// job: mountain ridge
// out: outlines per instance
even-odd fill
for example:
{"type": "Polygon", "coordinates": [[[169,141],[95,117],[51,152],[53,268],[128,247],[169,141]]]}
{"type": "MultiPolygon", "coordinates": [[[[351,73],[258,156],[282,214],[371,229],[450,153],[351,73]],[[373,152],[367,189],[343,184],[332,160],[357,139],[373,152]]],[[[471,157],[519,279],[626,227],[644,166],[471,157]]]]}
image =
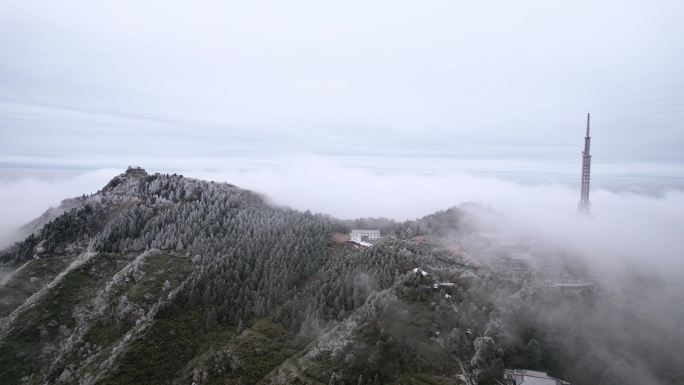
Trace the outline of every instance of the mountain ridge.
{"type": "Polygon", "coordinates": [[[517,279],[462,254],[464,242],[476,231],[470,219],[477,208],[468,204],[402,223],[381,219],[338,220],[332,217],[273,206],[261,195],[226,183],[207,182],[176,175],[150,174],[132,166],[96,193],[67,201],[64,211],[19,242],[0,252],[0,263],[12,271],[0,287],[0,382],[12,384],[365,384],[495,384],[503,380],[504,367],[540,368],[578,384],[608,384],[627,375],[643,384],[653,379],[648,372],[619,372],[615,366],[589,369],[590,377],[581,376],[593,340],[590,334],[569,335],[553,331],[562,324],[550,314],[568,316],[573,308],[622,310],[598,292],[572,297],[544,287],[537,282],[517,279]],[[371,248],[356,247],[335,235],[370,226],[380,228],[384,237],[371,248]],[[558,349],[573,337],[580,348],[558,349]]]}

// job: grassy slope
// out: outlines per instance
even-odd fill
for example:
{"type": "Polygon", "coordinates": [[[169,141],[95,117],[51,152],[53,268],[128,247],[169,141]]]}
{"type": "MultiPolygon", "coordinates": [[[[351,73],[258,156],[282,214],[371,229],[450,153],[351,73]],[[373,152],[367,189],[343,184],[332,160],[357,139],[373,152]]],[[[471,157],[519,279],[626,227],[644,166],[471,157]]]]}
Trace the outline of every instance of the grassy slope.
{"type": "MultiPolygon", "coordinates": [[[[98,288],[102,287],[108,280],[103,278],[111,277],[124,262],[119,260],[96,257],[96,258],[65,275],[62,280],[28,311],[21,313],[14,322],[14,326],[9,332],[0,351],[0,365],[3,369],[0,373],[0,383],[15,384],[25,377],[29,383],[39,383],[36,373],[49,366],[58,342],[69,331],[73,329],[76,323],[73,312],[76,307],[93,298],[98,288]],[[100,268],[96,272],[90,269],[97,264],[100,268]]],[[[29,266],[24,274],[33,274],[29,266]]]]}
{"type": "Polygon", "coordinates": [[[347,326],[343,320],[339,330],[346,330],[351,324],[351,332],[331,333],[320,335],[321,342],[314,342],[281,365],[268,376],[265,383],[274,384],[292,383],[309,384],[328,384],[333,373],[337,378],[336,383],[356,383],[361,375],[365,382],[377,378],[380,383],[409,384],[460,384],[458,377],[461,372],[459,362],[440,345],[434,337],[435,314],[427,302],[399,300],[377,314],[366,319],[357,317],[347,326]]]}
{"type": "MultiPolygon", "coordinates": [[[[149,329],[129,343],[126,352],[115,361],[114,369],[98,382],[102,384],[160,384],[191,383],[194,376],[202,379],[202,384],[235,384],[258,383],[277,367],[291,365],[297,371],[295,357],[303,357],[307,352],[302,341],[270,318],[258,319],[239,333],[232,326],[219,325],[205,326],[205,309],[199,308],[192,312],[180,311],[169,308],[159,313],[149,329]]],[[[458,364],[432,337],[434,313],[426,302],[402,301],[402,309],[392,309],[400,313],[386,314],[381,320],[363,325],[355,333],[353,362],[341,363],[322,355],[291,379],[300,383],[328,383],[331,372],[345,368],[345,378],[354,381],[361,374],[366,380],[378,375],[381,382],[424,384],[459,383],[455,378],[460,372],[458,364]],[[372,355],[376,362],[370,363],[365,358],[372,355]]],[[[45,353],[43,346],[57,345],[60,339],[59,327],[64,332],[75,327],[74,310],[92,302],[93,297],[117,272],[134,259],[135,255],[99,255],[87,264],[70,273],[33,309],[21,319],[22,327],[13,331],[0,353],[0,383],[18,383],[21,378],[50,366],[51,352],[45,353]],[[42,336],[39,325],[48,325],[42,336]]],[[[133,327],[135,320],[117,317],[115,309],[120,298],[125,295],[130,303],[147,309],[165,295],[162,289],[167,279],[172,287],[178,286],[193,267],[188,257],[165,253],[158,253],[145,258],[143,278],[128,280],[108,295],[109,306],[102,317],[95,320],[60,365],[49,374],[48,380],[54,381],[64,368],[75,365],[80,378],[101,373],[100,364],[109,356],[112,347],[133,327]]],[[[38,383],[40,378],[34,375],[27,383],[38,383]]]]}
{"type": "MultiPolygon", "coordinates": [[[[65,367],[80,367],[81,375],[86,372],[97,373],[99,363],[106,359],[112,347],[134,324],[135,320],[116,318],[116,301],[125,295],[131,305],[145,309],[167,295],[161,290],[167,279],[173,289],[187,276],[191,263],[186,257],[169,254],[158,254],[149,256],[143,265],[144,274],[140,280],[126,280],[105,297],[107,304],[103,315],[93,315],[94,299],[117,272],[134,259],[136,255],[113,255],[101,254],[64,276],[61,282],[54,287],[29,310],[19,315],[7,336],[0,351],[0,384],[19,384],[22,380],[29,384],[40,383],[43,375],[53,382],[65,367]],[[44,372],[58,355],[57,349],[73,331],[77,325],[77,318],[86,315],[95,317],[81,339],[77,340],[63,360],[49,373],[44,372]],[[85,356],[92,360],[83,363],[85,356]]],[[[27,266],[22,273],[26,275],[38,274],[31,264],[27,266]]],[[[34,264],[42,268],[44,264],[34,264]]]]}
{"type": "Polygon", "coordinates": [[[79,255],[77,254],[69,254],[65,255],[30,260],[22,267],[11,273],[12,275],[5,284],[0,286],[0,297],[2,300],[0,303],[0,317],[4,317],[8,315],[28,298],[51,281],[72,261],[79,255]]]}
{"type": "Polygon", "coordinates": [[[275,367],[297,351],[295,347],[289,343],[288,332],[280,325],[267,318],[259,320],[250,327],[238,334],[233,327],[218,325],[210,329],[206,328],[201,310],[196,312],[169,312],[161,315],[149,332],[144,337],[133,342],[130,348],[118,362],[116,371],[100,383],[109,385],[122,384],[157,384],[192,383],[193,369],[200,368],[199,376],[204,378],[203,384],[245,384],[256,383],[275,367]]]}

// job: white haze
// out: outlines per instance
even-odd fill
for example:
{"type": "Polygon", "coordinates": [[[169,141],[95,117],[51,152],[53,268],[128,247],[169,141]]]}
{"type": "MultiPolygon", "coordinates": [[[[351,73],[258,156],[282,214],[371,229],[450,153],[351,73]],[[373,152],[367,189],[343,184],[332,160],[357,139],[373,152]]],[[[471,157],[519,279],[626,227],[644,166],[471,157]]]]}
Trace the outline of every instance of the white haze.
{"type": "Polygon", "coordinates": [[[201,2],[137,1],[0,1],[0,166],[38,166],[119,167],[114,158],[126,157],[125,164],[142,155],[157,158],[312,153],[353,156],[414,156],[481,161],[509,159],[536,162],[575,162],[581,147],[585,112],[591,111],[595,122],[593,143],[597,167],[620,164],[621,172],[644,174],[632,164],[657,164],[657,173],[682,177],[684,158],[684,87],[683,2],[671,0],[452,1],[442,0],[408,1],[385,0],[326,2],[306,0],[206,1],[201,2]]]}
{"type": "MultiPolygon", "coordinates": [[[[283,162],[279,168],[245,171],[217,171],[187,170],[180,172],[186,176],[215,181],[224,181],[265,194],[273,204],[328,214],[343,219],[363,217],[385,217],[400,220],[416,218],[467,202],[476,202],[505,214],[518,230],[533,232],[589,261],[600,271],[620,271],[623,266],[637,266],[645,271],[677,277],[684,273],[684,262],[680,256],[681,231],[684,227],[684,192],[674,190],[658,196],[618,193],[605,190],[592,191],[592,216],[578,215],[576,208],[578,190],[560,183],[522,184],[498,178],[477,176],[465,173],[456,173],[439,175],[383,174],[338,165],[316,157],[301,157],[283,162]]],[[[54,180],[24,179],[0,183],[0,230],[6,242],[10,230],[33,219],[50,206],[56,206],[64,198],[94,192],[103,187],[109,179],[122,171],[107,169],[54,180]]]]}
{"type": "Polygon", "coordinates": [[[10,242],[16,240],[15,231],[23,225],[36,218],[49,208],[58,206],[63,199],[96,192],[106,184],[114,175],[119,174],[120,170],[103,169],[61,179],[31,178],[24,178],[16,180],[0,180],[0,247],[6,246],[10,242]]]}

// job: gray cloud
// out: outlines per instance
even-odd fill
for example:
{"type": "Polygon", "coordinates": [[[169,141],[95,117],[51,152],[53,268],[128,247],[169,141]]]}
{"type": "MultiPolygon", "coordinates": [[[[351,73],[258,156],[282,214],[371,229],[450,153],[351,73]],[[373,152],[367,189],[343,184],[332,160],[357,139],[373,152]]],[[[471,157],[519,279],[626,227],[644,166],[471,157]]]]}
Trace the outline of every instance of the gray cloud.
{"type": "Polygon", "coordinates": [[[603,163],[619,164],[623,173],[633,163],[657,163],[681,170],[684,114],[682,25],[677,17],[684,9],[679,2],[663,0],[647,3],[632,1],[527,2],[513,5],[504,1],[478,2],[348,2],[330,5],[311,1],[234,3],[214,1],[197,4],[128,1],[96,5],[85,1],[71,0],[57,4],[49,1],[5,3],[0,14],[0,100],[1,160],[7,164],[76,162],[82,164],[123,167],[113,157],[226,155],[235,152],[271,153],[310,152],[326,154],[361,154],[478,159],[552,159],[565,162],[576,159],[581,140],[584,113],[591,109],[595,118],[594,150],[603,163]]]}

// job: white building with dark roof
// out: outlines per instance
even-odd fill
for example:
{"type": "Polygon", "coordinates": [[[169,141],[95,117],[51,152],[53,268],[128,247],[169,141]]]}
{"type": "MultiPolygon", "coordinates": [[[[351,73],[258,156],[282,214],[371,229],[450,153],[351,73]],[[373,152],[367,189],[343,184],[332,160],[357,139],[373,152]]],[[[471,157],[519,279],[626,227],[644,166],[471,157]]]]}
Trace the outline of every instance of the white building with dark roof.
{"type": "Polygon", "coordinates": [[[506,369],[504,377],[507,385],[570,385],[568,382],[550,377],[544,372],[531,370],[517,369],[506,369]]]}
{"type": "Polygon", "coordinates": [[[352,229],[350,235],[350,241],[358,243],[363,242],[375,241],[381,238],[380,230],[368,230],[352,229]]]}

